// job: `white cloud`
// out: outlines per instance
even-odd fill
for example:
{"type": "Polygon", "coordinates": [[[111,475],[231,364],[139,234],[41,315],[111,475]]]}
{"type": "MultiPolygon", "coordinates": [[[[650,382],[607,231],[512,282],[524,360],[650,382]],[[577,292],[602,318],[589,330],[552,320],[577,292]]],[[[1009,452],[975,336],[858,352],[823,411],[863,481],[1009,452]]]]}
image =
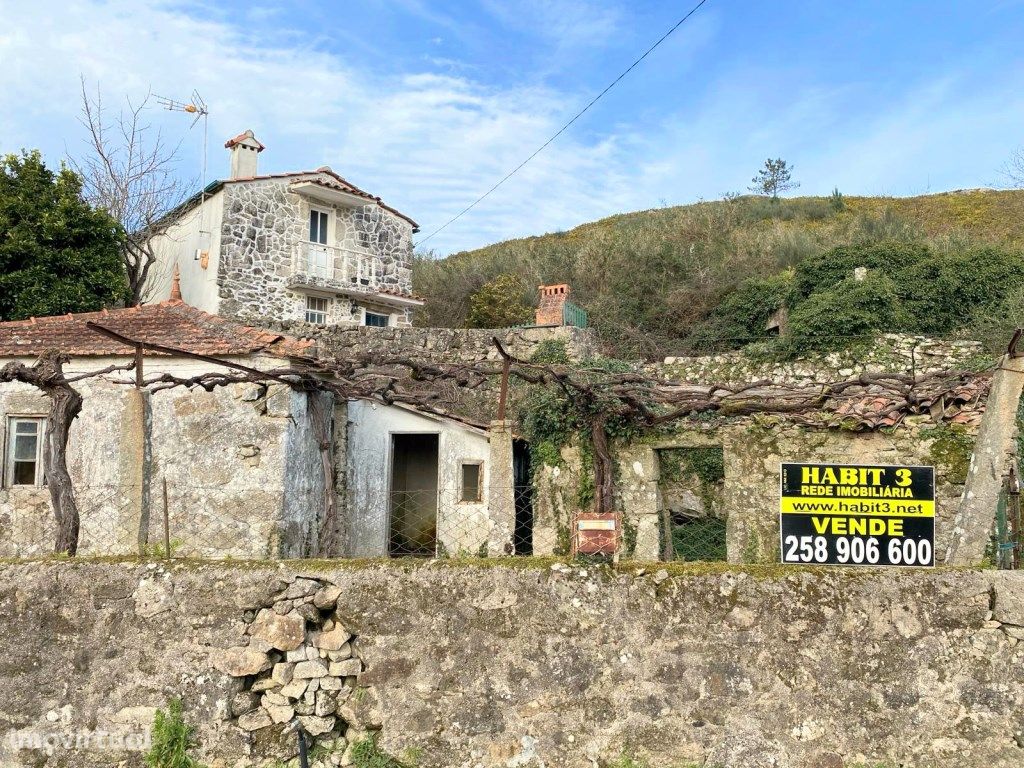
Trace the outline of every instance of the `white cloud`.
{"type": "MultiPolygon", "coordinates": [[[[147,91],[184,99],[195,87],[210,105],[210,176],[227,169],[221,140],[252,127],[268,148],[259,159],[264,170],[289,170],[326,164],[417,219],[426,234],[462,209],[539,146],[590,98],[592,92],[564,92],[538,84],[502,88],[481,82],[472,66],[392,75],[369,66],[356,43],[339,42],[329,51],[284,26],[278,15],[267,28],[245,20],[267,15],[262,9],[239,17],[202,6],[183,6],[162,0],[74,0],[65,3],[0,0],[0,150],[40,146],[53,161],[78,146],[78,73],[101,84],[109,102],[147,91]]],[[[771,72],[733,69],[683,113],[649,119],[617,114],[614,97],[604,102],[481,205],[428,244],[444,253],[511,237],[553,231],[622,211],[688,201],[744,188],[766,155],[782,155],[795,164],[805,192],[826,192],[836,183],[846,194],[923,187],[929,171],[935,184],[969,185],[972,162],[984,183],[997,169],[998,135],[1024,116],[1021,98],[1008,85],[1020,72],[1007,72],[1006,83],[926,83],[895,104],[877,104],[869,116],[850,113],[851,86],[793,88],[781,100],[771,72]],[[954,163],[942,155],[947,145],[962,155],[954,163]]],[[[680,80],[701,49],[713,42],[719,23],[710,17],[674,43],[680,80]]],[[[154,111],[151,118],[170,134],[183,136],[183,169],[190,178],[198,174],[198,132],[188,133],[183,116],[154,111]]],[[[443,25],[456,40],[465,29],[419,0],[402,0],[412,11],[443,25]]],[[[591,7],[580,0],[527,1],[541,12],[545,6],[563,12],[568,24],[591,7]]],[[[615,26],[611,11],[581,28],[579,40],[598,40],[615,26]]],[[[620,88],[645,75],[639,69],[620,88]]]]}

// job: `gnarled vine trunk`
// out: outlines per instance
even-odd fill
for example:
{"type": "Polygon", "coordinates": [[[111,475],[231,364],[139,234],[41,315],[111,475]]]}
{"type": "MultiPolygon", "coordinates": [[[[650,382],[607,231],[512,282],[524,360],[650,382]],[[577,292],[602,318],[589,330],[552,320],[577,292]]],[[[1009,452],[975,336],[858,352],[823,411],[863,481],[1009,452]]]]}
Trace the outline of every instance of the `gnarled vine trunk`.
{"type": "Polygon", "coordinates": [[[600,514],[614,511],[614,467],[606,427],[606,419],[599,418],[591,421],[591,438],[593,449],[593,458],[595,485],[595,512],[600,514]]]}
{"type": "Polygon", "coordinates": [[[62,366],[67,360],[66,356],[55,351],[45,353],[30,367],[20,363],[7,363],[0,371],[0,382],[20,381],[37,387],[51,400],[44,437],[44,468],[57,526],[54,552],[76,555],[78,546],[80,519],[72,482],[67,466],[66,451],[71,425],[81,410],[83,402],[82,395],[65,379],[62,366]]]}

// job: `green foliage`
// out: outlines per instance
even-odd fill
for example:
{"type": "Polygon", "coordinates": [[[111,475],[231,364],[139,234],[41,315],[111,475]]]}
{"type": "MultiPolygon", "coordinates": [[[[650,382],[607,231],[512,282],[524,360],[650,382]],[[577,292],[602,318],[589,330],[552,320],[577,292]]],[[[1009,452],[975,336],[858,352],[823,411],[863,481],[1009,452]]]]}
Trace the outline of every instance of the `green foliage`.
{"type": "Polygon", "coordinates": [[[688,346],[693,350],[712,353],[725,349],[731,349],[757,341],[771,338],[766,326],[771,316],[783,306],[790,291],[791,273],[786,272],[766,278],[751,278],[743,282],[732,292],[726,295],[718,305],[712,309],[708,317],[696,326],[687,339],[688,346]]]}
{"type": "Polygon", "coordinates": [[[179,698],[169,701],[168,711],[158,710],[155,715],[152,731],[152,742],[151,747],[145,758],[146,768],[202,768],[201,764],[189,756],[188,752],[196,746],[192,727],[185,723],[182,714],[182,706],[179,698]]]}
{"type": "Polygon", "coordinates": [[[726,534],[726,521],[716,517],[692,518],[681,524],[674,525],[672,531],[673,549],[678,559],[684,561],[725,561],[727,557],[726,534]]]}
{"type": "Polygon", "coordinates": [[[790,312],[788,334],[784,342],[785,347],[791,354],[803,354],[813,350],[844,347],[859,339],[866,340],[879,328],[893,329],[906,323],[894,282],[883,274],[873,274],[863,280],[847,279],[826,290],[816,292],[790,312]]]}
{"type": "Polygon", "coordinates": [[[119,253],[123,233],[115,220],[102,211],[93,209],[82,199],[80,178],[66,167],[55,173],[46,167],[38,151],[19,155],[9,154],[0,159],[0,320],[16,320],[30,317],[96,310],[122,302],[127,297],[127,283],[119,253]]]}
{"type": "Polygon", "coordinates": [[[1011,261],[1024,240],[1024,191],[976,191],[903,198],[842,197],[841,209],[837,196],[773,199],[750,195],[686,206],[662,208],[614,216],[564,232],[504,242],[441,259],[422,253],[414,261],[414,285],[428,300],[416,321],[424,325],[464,326],[472,294],[499,275],[515,273],[526,287],[563,281],[572,284],[574,299],[587,307],[592,323],[611,352],[619,358],[654,358],[742,347],[750,334],[759,341],[765,334],[757,318],[744,318],[745,303],[740,298],[718,310],[747,280],[779,280],[791,266],[798,270],[837,249],[904,246],[921,249],[923,261],[943,262],[943,273],[954,279],[934,282],[912,274],[895,274],[887,258],[868,265],[860,254],[822,284],[813,283],[791,303],[794,307],[820,288],[825,291],[850,276],[857,265],[892,278],[906,310],[907,324],[903,330],[924,334],[918,321],[931,319],[935,303],[944,308],[936,333],[984,335],[990,349],[1005,348],[1012,315],[1024,315],[1024,301],[1007,300],[962,313],[966,302],[947,298],[962,279],[972,291],[972,269],[982,271],[975,285],[996,286],[995,294],[1011,293],[1017,281],[999,286],[1005,257],[1011,261]],[[989,274],[988,254],[998,253],[997,274],[989,274]],[[727,329],[735,321],[741,331],[727,329]],[[928,298],[932,286],[940,292],[928,298]]]}
{"type": "Polygon", "coordinates": [[[544,338],[536,347],[530,357],[531,362],[542,364],[568,364],[570,360],[565,339],[544,338]]]}
{"type": "Polygon", "coordinates": [[[835,187],[829,198],[829,203],[835,212],[839,213],[846,209],[846,205],[843,196],[837,187],[835,187]]]}
{"type": "Polygon", "coordinates": [[[470,297],[470,306],[466,321],[469,328],[502,328],[530,324],[534,319],[534,311],[526,298],[527,292],[522,280],[514,274],[504,273],[486,283],[470,297]]]}
{"type": "Polygon", "coordinates": [[[842,346],[842,337],[869,337],[882,330],[943,336],[993,315],[993,310],[1006,307],[1006,297],[1018,293],[1022,284],[1019,253],[990,247],[961,251],[938,252],[924,244],[893,241],[883,243],[840,247],[797,265],[788,302],[792,308],[789,327],[792,351],[799,353],[842,346]],[[859,281],[852,276],[856,268],[866,268],[867,278],[859,281]]]}
{"type": "Polygon", "coordinates": [[[354,744],[351,755],[353,768],[408,768],[404,764],[382,750],[377,743],[377,735],[373,734],[354,744]]]}
{"type": "MultiPolygon", "coordinates": [[[[144,545],[142,556],[145,558],[165,558],[167,555],[163,543],[150,542],[144,545]]],[[[169,543],[170,553],[169,557],[175,557],[176,553],[184,545],[184,541],[180,539],[171,539],[169,543]]]]}

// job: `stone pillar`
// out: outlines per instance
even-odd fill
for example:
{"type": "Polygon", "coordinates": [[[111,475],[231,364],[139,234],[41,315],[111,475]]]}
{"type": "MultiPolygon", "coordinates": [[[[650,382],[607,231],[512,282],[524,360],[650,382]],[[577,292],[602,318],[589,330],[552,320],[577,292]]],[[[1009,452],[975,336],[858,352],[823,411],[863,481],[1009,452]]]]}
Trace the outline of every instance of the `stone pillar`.
{"type": "Polygon", "coordinates": [[[487,510],[491,526],[488,538],[488,555],[493,556],[501,556],[514,554],[514,540],[516,509],[513,458],[513,445],[512,424],[511,420],[495,420],[489,424],[489,469],[487,491],[487,510]]]}
{"type": "Polygon", "coordinates": [[[619,500],[623,530],[623,554],[638,560],[660,561],[660,523],[658,509],[658,464],[656,450],[646,446],[641,446],[635,449],[623,449],[618,457],[619,469],[619,500]],[[635,544],[632,552],[626,551],[626,527],[632,527],[635,532],[635,544]]]}
{"type": "Polygon", "coordinates": [[[1017,410],[1024,385],[1024,359],[1004,356],[993,375],[985,410],[972,456],[966,483],[957,513],[952,537],[945,561],[947,565],[971,565],[979,563],[983,558],[993,524],[1004,474],[1008,471],[1008,459],[1012,454],[1017,430],[1016,423],[1017,410]]]}

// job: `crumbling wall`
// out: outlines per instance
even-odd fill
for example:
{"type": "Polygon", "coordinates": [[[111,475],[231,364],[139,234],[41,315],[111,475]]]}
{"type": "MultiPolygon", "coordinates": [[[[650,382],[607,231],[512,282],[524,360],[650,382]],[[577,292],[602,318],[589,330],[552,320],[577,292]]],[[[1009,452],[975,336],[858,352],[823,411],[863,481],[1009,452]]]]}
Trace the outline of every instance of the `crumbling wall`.
{"type": "Polygon", "coordinates": [[[0,565],[0,650],[5,680],[0,719],[0,764],[87,768],[141,764],[141,756],[97,749],[13,750],[46,736],[142,733],[158,708],[181,696],[186,721],[196,727],[195,757],[205,764],[268,768],[296,755],[295,737],[284,729],[299,716],[320,737],[317,768],[373,732],[383,750],[421,768],[558,766],[564,768],[622,765],[624,755],[652,768],[703,765],[724,768],[836,768],[863,765],[911,768],[1010,768],[1024,764],[1024,644],[1024,574],[966,569],[899,572],[764,567],[731,571],[604,569],[595,567],[408,565],[295,569],[244,564],[181,564],[170,568],[136,563],[44,562],[0,565]]]}
{"type": "Polygon", "coordinates": [[[863,373],[893,372],[911,374],[922,374],[945,370],[977,369],[995,362],[995,357],[984,353],[980,342],[935,339],[901,334],[884,334],[869,345],[862,345],[827,353],[817,353],[786,361],[780,361],[758,355],[756,350],[742,350],[707,356],[671,357],[650,368],[669,378],[696,383],[741,384],[764,380],[780,383],[804,383],[840,381],[863,373]]]}
{"type": "MultiPolygon", "coordinates": [[[[141,488],[146,458],[142,448],[145,417],[138,394],[127,387],[96,380],[86,380],[75,384],[84,400],[81,413],[70,429],[67,457],[81,519],[79,551],[83,553],[128,554],[137,552],[142,503],[141,488]]],[[[0,481],[0,556],[30,556],[52,552],[56,529],[48,489],[44,486],[9,486],[0,481]]],[[[0,445],[8,446],[8,418],[14,416],[47,416],[50,401],[33,386],[20,383],[0,385],[0,445]]]]}
{"type": "MultiPolygon", "coordinates": [[[[132,385],[94,378],[74,384],[83,396],[83,410],[71,426],[67,459],[81,516],[80,554],[127,555],[164,547],[164,487],[171,550],[174,554],[205,557],[253,557],[308,556],[313,554],[324,507],[324,474],[306,400],[314,395],[293,393],[287,385],[236,384],[211,390],[174,388],[150,394],[137,392],[132,385]]],[[[49,493],[45,486],[0,486],[0,556],[21,557],[50,553],[53,547],[55,528],[49,493]]],[[[0,445],[5,445],[8,416],[46,416],[50,401],[29,385],[13,383],[0,386],[0,445]]],[[[334,477],[336,497],[344,500],[344,402],[323,414],[342,423],[335,435],[334,453],[342,461],[340,477],[334,477]]],[[[186,364],[174,372],[190,376],[199,370],[186,364]]],[[[160,370],[152,365],[146,372],[154,375],[160,370]]]]}
{"type": "Polygon", "coordinates": [[[323,358],[351,359],[367,354],[410,357],[415,359],[443,361],[447,363],[472,362],[501,359],[491,340],[496,336],[513,355],[528,359],[539,344],[547,340],[563,340],[572,359],[589,358],[599,351],[593,330],[568,326],[489,329],[394,327],[380,328],[357,326],[319,326],[300,323],[281,323],[273,326],[295,335],[316,340],[319,354],[323,358]]]}

